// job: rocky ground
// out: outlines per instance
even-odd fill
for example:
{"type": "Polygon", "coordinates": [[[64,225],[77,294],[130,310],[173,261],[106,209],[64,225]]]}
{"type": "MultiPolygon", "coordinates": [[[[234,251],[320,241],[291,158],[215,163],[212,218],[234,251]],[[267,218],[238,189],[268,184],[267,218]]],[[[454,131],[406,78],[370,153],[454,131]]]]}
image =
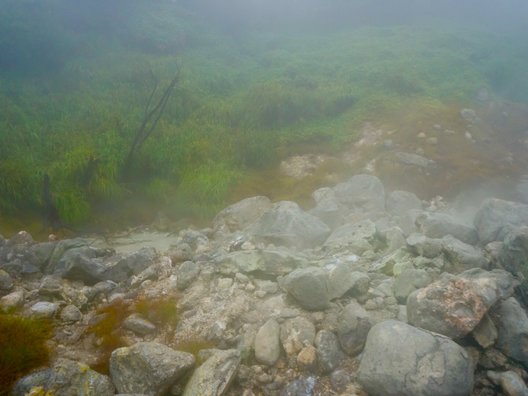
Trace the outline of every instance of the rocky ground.
{"type": "Polygon", "coordinates": [[[16,385],[12,395],[41,394],[48,390],[54,395],[247,395],[431,395],[528,395],[528,323],[525,278],[528,272],[528,195],[518,195],[520,203],[493,198],[484,201],[471,221],[457,214],[452,205],[437,199],[427,203],[408,191],[387,191],[377,177],[359,173],[347,181],[313,192],[315,206],[307,212],[291,201],[273,202],[262,196],[245,199],[221,211],[208,229],[186,229],[174,235],[164,234],[162,243],[134,251],[142,240],[131,236],[131,250],[99,240],[78,238],[37,243],[24,231],[8,239],[0,238],[0,305],[4,310],[17,309],[21,315],[51,318],[56,332],[49,343],[54,355],[50,366],[23,377],[16,385]],[[129,307],[136,301],[171,302],[179,311],[175,327],[149,317],[149,311],[128,311],[119,326],[120,342],[109,356],[103,353],[101,335],[89,330],[105,319],[105,307],[129,307]],[[183,352],[183,346],[194,342],[194,353],[183,352]]]}

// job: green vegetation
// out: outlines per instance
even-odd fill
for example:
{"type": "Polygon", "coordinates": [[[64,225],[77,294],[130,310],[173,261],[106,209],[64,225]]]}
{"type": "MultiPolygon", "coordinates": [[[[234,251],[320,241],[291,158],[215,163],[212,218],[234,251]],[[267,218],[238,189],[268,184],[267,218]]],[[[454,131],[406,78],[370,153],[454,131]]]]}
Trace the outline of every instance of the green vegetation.
{"type": "Polygon", "coordinates": [[[24,211],[37,211],[43,207],[42,182],[44,174],[50,175],[52,199],[61,219],[68,224],[81,224],[98,215],[104,206],[134,199],[148,200],[153,207],[163,206],[169,215],[210,217],[230,199],[233,189],[254,171],[272,167],[280,158],[304,145],[339,147],[354,137],[354,132],[363,121],[405,108],[407,102],[426,101],[441,104],[471,100],[479,88],[487,87],[516,100],[528,100],[528,82],[523,77],[528,69],[528,50],[520,35],[504,37],[476,27],[445,25],[336,28],[314,33],[292,29],[227,33],[170,1],[97,2],[98,7],[83,3],[70,5],[62,0],[48,0],[36,3],[28,0],[7,0],[0,7],[0,197],[0,215],[15,216],[24,211]],[[182,76],[155,131],[139,151],[131,170],[132,178],[122,179],[123,166],[141,121],[155,79],[164,87],[180,67],[182,76]]]}
{"type": "Polygon", "coordinates": [[[52,322],[42,319],[26,318],[13,314],[0,313],[0,395],[8,395],[11,388],[18,379],[27,374],[34,369],[46,365],[49,360],[49,352],[45,342],[52,337],[52,322]]]}

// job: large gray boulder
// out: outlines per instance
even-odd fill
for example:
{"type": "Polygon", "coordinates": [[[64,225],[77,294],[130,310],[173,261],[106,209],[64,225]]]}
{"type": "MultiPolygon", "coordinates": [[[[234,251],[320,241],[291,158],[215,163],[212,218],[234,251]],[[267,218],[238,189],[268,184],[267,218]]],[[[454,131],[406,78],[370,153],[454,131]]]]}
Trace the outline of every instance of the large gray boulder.
{"type": "Polygon", "coordinates": [[[223,396],[227,391],[231,383],[237,374],[241,359],[239,351],[235,350],[217,350],[203,364],[194,371],[183,392],[183,396],[200,396],[204,395],[213,396],[223,396]]]}
{"type": "Polygon", "coordinates": [[[449,235],[442,238],[442,249],[446,257],[450,263],[449,271],[455,273],[474,268],[488,269],[489,265],[489,261],[485,257],[482,250],[459,240],[449,235]]]}
{"type": "Polygon", "coordinates": [[[380,396],[466,396],[471,393],[473,386],[473,363],[468,353],[461,347],[449,339],[411,326],[401,322],[390,320],[376,324],[369,332],[358,372],[358,380],[369,394],[380,396]]]}
{"type": "Polygon", "coordinates": [[[299,269],[294,271],[289,274],[282,280],[281,285],[304,309],[311,310],[323,310],[329,307],[330,299],[330,293],[328,289],[328,277],[326,271],[317,267],[308,267],[310,268],[299,269]]]}
{"type": "Polygon", "coordinates": [[[257,221],[263,213],[270,209],[272,205],[270,199],[264,196],[255,196],[240,201],[227,207],[218,213],[213,220],[213,228],[216,230],[224,230],[230,232],[234,232],[243,229],[257,221]]]}
{"type": "Polygon", "coordinates": [[[308,262],[303,256],[295,254],[293,252],[283,249],[264,249],[260,250],[235,251],[219,257],[215,260],[217,269],[224,275],[233,275],[237,273],[251,274],[252,273],[258,273],[277,276],[286,274],[297,268],[308,266],[308,262]]]}
{"type": "Polygon", "coordinates": [[[459,338],[465,336],[477,326],[487,312],[497,301],[510,297],[513,293],[513,278],[508,272],[501,270],[486,271],[479,269],[473,269],[464,272],[457,276],[446,273],[442,275],[440,279],[424,288],[415,291],[407,299],[407,316],[410,324],[454,338],[459,338]]]}
{"type": "Polygon", "coordinates": [[[122,258],[104,271],[103,277],[107,280],[113,281],[117,283],[125,281],[133,275],[137,275],[150,266],[154,261],[156,257],[156,250],[152,247],[145,247],[122,258]]]}
{"type": "Polygon", "coordinates": [[[505,355],[522,363],[528,369],[528,317],[525,310],[522,308],[516,299],[512,297],[500,303],[492,311],[491,317],[498,329],[498,339],[496,345],[505,355]]]}
{"type": "Polygon", "coordinates": [[[387,198],[386,203],[386,211],[390,214],[396,216],[405,216],[409,211],[422,209],[422,203],[420,199],[413,193],[405,191],[401,191],[397,190],[390,193],[387,198]]]}
{"type": "Polygon", "coordinates": [[[115,393],[114,388],[109,378],[90,369],[87,365],[66,359],[59,358],[54,364],[53,367],[35,372],[19,380],[12,391],[13,396],[24,396],[30,393],[31,389],[41,387],[44,394],[67,396],[111,396],[115,393]]]}
{"type": "Polygon", "coordinates": [[[474,223],[478,233],[479,240],[484,244],[498,240],[502,241],[509,231],[515,228],[528,225],[528,205],[516,202],[507,201],[499,199],[488,199],[482,204],[475,217],[474,223]]]}
{"type": "Polygon", "coordinates": [[[416,218],[416,223],[419,227],[422,233],[428,237],[433,238],[441,238],[447,235],[450,235],[465,243],[473,245],[478,241],[476,230],[474,228],[459,222],[452,217],[444,213],[432,212],[424,212],[416,218]]]}
{"type": "Polygon", "coordinates": [[[346,182],[340,183],[333,188],[339,202],[349,208],[355,211],[372,212],[376,212],[383,211],[385,207],[385,193],[384,188],[380,180],[374,176],[361,174],[354,176],[346,182]]]}
{"type": "Polygon", "coordinates": [[[330,233],[329,227],[316,217],[302,210],[296,203],[288,201],[283,201],[275,204],[267,211],[262,215],[249,232],[257,241],[290,247],[305,248],[313,248],[323,243],[330,233]]]}
{"type": "Polygon", "coordinates": [[[195,360],[194,355],[184,352],[176,351],[164,345],[152,342],[141,342],[129,347],[125,347],[114,350],[111,355],[110,362],[110,372],[113,382],[119,393],[129,393],[146,394],[158,396],[164,395],[168,390],[174,384],[194,366],[195,360]]]}

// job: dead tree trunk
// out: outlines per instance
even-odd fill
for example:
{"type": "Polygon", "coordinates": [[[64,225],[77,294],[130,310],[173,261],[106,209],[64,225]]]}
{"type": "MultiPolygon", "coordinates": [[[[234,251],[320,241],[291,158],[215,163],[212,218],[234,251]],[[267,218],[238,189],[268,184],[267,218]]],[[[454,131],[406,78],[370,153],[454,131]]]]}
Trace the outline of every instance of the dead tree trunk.
{"type": "Polygon", "coordinates": [[[155,129],[165,110],[168,102],[174,89],[179,81],[180,77],[180,70],[178,69],[177,73],[163,92],[161,96],[155,105],[153,103],[154,98],[159,87],[159,81],[156,80],[153,88],[148,98],[143,119],[138,129],[135,134],[132,144],[125,160],[122,170],[122,179],[127,180],[129,179],[132,166],[138,153],[145,142],[152,134],[155,129]]]}

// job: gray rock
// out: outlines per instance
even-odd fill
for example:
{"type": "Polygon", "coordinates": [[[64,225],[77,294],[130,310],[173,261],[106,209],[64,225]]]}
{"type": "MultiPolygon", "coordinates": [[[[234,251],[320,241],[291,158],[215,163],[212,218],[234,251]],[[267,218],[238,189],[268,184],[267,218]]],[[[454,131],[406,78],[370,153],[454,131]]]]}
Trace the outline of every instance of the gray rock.
{"type": "Polygon", "coordinates": [[[315,339],[316,331],[314,324],[309,320],[303,317],[297,317],[287,320],[281,324],[280,333],[280,340],[283,348],[287,355],[290,356],[297,354],[307,345],[313,345],[315,339]]]}
{"type": "Polygon", "coordinates": [[[63,287],[61,279],[53,276],[44,276],[41,281],[39,288],[39,294],[43,296],[56,297],[60,298],[63,291],[63,287]]]}
{"type": "Polygon", "coordinates": [[[262,214],[271,208],[272,204],[268,197],[261,196],[257,196],[255,197],[247,198],[227,207],[218,213],[213,220],[213,226],[215,230],[225,229],[226,231],[231,232],[241,230],[254,223],[262,216],[262,214]]]}
{"type": "Polygon", "coordinates": [[[422,209],[422,203],[420,199],[414,194],[410,192],[404,191],[392,191],[388,196],[386,202],[386,211],[390,214],[396,216],[402,216],[406,215],[409,211],[414,210],[418,210],[422,209]]]}
{"type": "Polygon", "coordinates": [[[411,153],[401,152],[397,152],[395,155],[398,161],[405,165],[414,166],[420,168],[426,169],[434,166],[435,162],[434,161],[417,154],[411,153]]]}
{"type": "Polygon", "coordinates": [[[5,271],[1,269],[0,270],[0,293],[2,292],[6,292],[10,291],[13,287],[14,284],[12,279],[10,275],[5,271]]]}
{"type": "Polygon", "coordinates": [[[511,358],[521,362],[524,366],[528,368],[528,317],[525,311],[521,306],[516,299],[513,297],[499,303],[492,311],[491,316],[498,330],[498,339],[496,344],[498,349],[511,358]]]}
{"type": "Polygon", "coordinates": [[[324,374],[330,373],[339,367],[345,357],[344,353],[341,351],[338,339],[332,331],[322,330],[317,333],[315,340],[315,344],[317,351],[317,359],[320,371],[324,374]]]}
{"type": "MultiPolygon", "coordinates": [[[[68,279],[80,281],[88,285],[92,285],[105,279],[103,275],[106,268],[98,258],[98,251],[90,247],[80,247],[67,250],[57,263],[54,269],[54,275],[68,279]]],[[[56,250],[60,247],[57,245],[56,250]]]]}
{"type": "Polygon", "coordinates": [[[478,121],[479,119],[475,111],[475,110],[469,108],[465,108],[460,111],[460,113],[461,117],[466,121],[472,123],[474,123],[478,121]]]}
{"type": "Polygon", "coordinates": [[[424,287],[431,283],[432,279],[428,272],[422,269],[417,269],[411,268],[402,271],[396,278],[393,284],[393,293],[398,302],[403,304],[407,301],[407,297],[416,290],[424,287]]]}
{"type": "Polygon", "coordinates": [[[5,311],[9,311],[23,307],[24,301],[24,290],[16,290],[1,298],[0,299],[0,308],[5,311]]]}
{"type": "Polygon", "coordinates": [[[310,268],[299,269],[292,272],[283,278],[281,286],[304,308],[308,310],[322,310],[328,307],[330,302],[330,294],[328,288],[328,278],[327,274],[323,269],[316,267],[308,267],[310,268]]]}
{"type": "Polygon", "coordinates": [[[351,224],[346,224],[334,230],[323,245],[328,248],[338,249],[345,248],[353,253],[360,254],[372,248],[371,243],[374,239],[376,234],[376,224],[369,220],[365,220],[351,224]]]}
{"type": "Polygon", "coordinates": [[[480,322],[475,328],[472,332],[473,338],[477,341],[480,346],[484,348],[488,348],[492,346],[496,341],[498,336],[498,332],[496,327],[490,317],[486,314],[480,322]]]}
{"type": "Polygon", "coordinates": [[[53,318],[59,310],[59,305],[54,303],[42,301],[43,302],[38,302],[32,305],[30,309],[31,315],[35,317],[42,318],[53,318]]]}
{"type": "Polygon", "coordinates": [[[150,334],[156,331],[156,327],[155,325],[138,314],[132,314],[125,319],[123,323],[123,328],[131,331],[138,335],[144,336],[145,335],[150,334]]]}
{"type": "Polygon", "coordinates": [[[57,242],[45,242],[35,244],[30,247],[28,253],[28,259],[31,263],[33,265],[43,272],[45,269],[48,263],[57,244],[57,242]]]}
{"type": "Polygon", "coordinates": [[[343,309],[339,316],[338,322],[337,333],[340,344],[342,348],[348,355],[353,356],[357,355],[362,351],[369,331],[371,327],[371,322],[368,314],[357,302],[353,301],[343,308],[343,309]]]}
{"type": "Polygon", "coordinates": [[[515,229],[507,234],[496,256],[498,261],[502,266],[504,268],[522,280],[522,281],[519,287],[519,293],[522,297],[522,302],[527,305],[528,301],[528,265],[525,263],[528,263],[528,227],[521,227],[515,229]]]}
{"type": "Polygon", "coordinates": [[[451,265],[450,272],[459,272],[473,268],[489,269],[489,262],[485,257],[481,250],[461,241],[449,235],[442,238],[442,245],[446,258],[450,261],[451,265]]]}
{"type": "Polygon", "coordinates": [[[347,207],[356,211],[374,212],[383,211],[385,207],[385,193],[384,188],[380,180],[375,176],[360,174],[352,177],[349,181],[338,184],[334,188],[335,193],[338,201],[347,207]]]}
{"type": "Polygon", "coordinates": [[[13,396],[23,396],[29,394],[32,388],[41,387],[43,391],[53,395],[70,396],[113,396],[115,392],[111,382],[109,378],[92,370],[86,365],[66,359],[59,358],[54,364],[52,368],[35,372],[19,380],[15,386],[13,392],[13,396]]]}
{"type": "Polygon", "coordinates": [[[195,358],[191,354],[174,350],[164,345],[152,342],[141,342],[129,347],[125,347],[114,350],[111,355],[110,362],[110,373],[114,384],[120,393],[141,393],[150,394],[158,396],[164,395],[172,385],[176,383],[186,372],[194,366],[195,362],[195,358]]]}
{"type": "Polygon", "coordinates": [[[225,394],[236,375],[240,364],[240,353],[236,350],[218,350],[199,367],[194,371],[183,392],[183,396],[200,396],[204,395],[217,396],[221,396],[225,394]]]}
{"type": "Polygon", "coordinates": [[[63,267],[59,263],[62,258],[66,252],[73,249],[84,248],[89,247],[89,241],[81,238],[74,239],[70,239],[62,240],[56,243],[53,250],[52,255],[48,258],[48,262],[43,271],[48,274],[52,274],[58,270],[60,273],[61,268],[57,269],[57,266],[63,267]]]}
{"type": "Polygon", "coordinates": [[[358,380],[369,394],[382,396],[387,395],[467,396],[471,393],[473,386],[473,363],[468,353],[460,346],[448,339],[394,320],[390,320],[377,324],[370,330],[360,364],[358,372],[358,380]]]}
{"type": "Polygon", "coordinates": [[[273,319],[269,319],[258,331],[255,338],[255,357],[258,362],[272,367],[280,357],[280,325],[273,319]]]}
{"type": "Polygon", "coordinates": [[[303,257],[287,250],[275,249],[265,249],[263,250],[237,251],[230,253],[215,260],[216,266],[221,273],[226,275],[230,275],[238,273],[248,274],[255,273],[263,273],[269,275],[285,275],[295,269],[308,266],[308,261],[303,257]]]}
{"type": "Polygon", "coordinates": [[[334,189],[328,187],[324,187],[317,190],[311,195],[316,203],[315,207],[309,211],[309,213],[319,218],[331,228],[335,227],[342,224],[344,216],[348,211],[345,205],[341,204],[338,200],[334,189]]]}
{"type": "Polygon", "coordinates": [[[287,384],[281,392],[279,396],[313,396],[314,392],[315,386],[317,382],[316,378],[312,376],[308,377],[300,377],[287,384]]]}
{"type": "Polygon", "coordinates": [[[138,275],[143,271],[153,264],[156,257],[156,250],[152,247],[145,247],[136,252],[134,252],[121,259],[116,263],[104,270],[104,275],[101,277],[106,280],[110,280],[117,283],[125,281],[133,275],[138,275]]]}
{"type": "Polygon", "coordinates": [[[492,382],[501,387],[503,391],[506,396],[528,396],[528,388],[521,377],[517,373],[513,371],[499,372],[492,371],[488,371],[487,376],[492,382]]]}
{"type": "Polygon", "coordinates": [[[60,314],[60,318],[63,322],[68,323],[74,323],[80,321],[82,318],[82,314],[80,310],[74,305],[66,305],[62,310],[60,314]]]}
{"type": "Polygon", "coordinates": [[[441,238],[447,235],[450,235],[461,241],[473,245],[478,241],[476,230],[473,228],[457,221],[447,214],[435,212],[424,212],[416,218],[416,222],[423,234],[431,238],[441,238]]]}
{"type": "Polygon", "coordinates": [[[170,247],[168,253],[173,263],[178,263],[187,261],[191,260],[193,256],[193,252],[191,246],[187,243],[183,242],[177,244],[170,247]]]}
{"type": "Polygon", "coordinates": [[[520,203],[501,200],[499,199],[489,199],[483,202],[475,217],[474,223],[478,233],[479,240],[484,244],[497,240],[502,241],[509,231],[520,226],[526,226],[528,223],[528,205],[520,203]]]}
{"type": "Polygon", "coordinates": [[[201,270],[200,265],[194,262],[190,261],[184,261],[178,268],[176,273],[177,277],[177,286],[178,290],[185,290],[198,276],[201,270]]]}
{"type": "Polygon", "coordinates": [[[29,245],[33,243],[34,242],[32,237],[28,232],[24,231],[21,231],[11,237],[7,242],[6,245],[10,247],[21,245],[29,245]]]}
{"type": "Polygon", "coordinates": [[[329,270],[327,287],[329,292],[329,298],[331,299],[339,298],[347,294],[354,296],[359,296],[365,294],[368,290],[370,279],[367,274],[353,270],[353,264],[346,262],[339,262],[329,270]]]}
{"type": "Polygon", "coordinates": [[[302,210],[295,202],[283,201],[275,204],[259,218],[255,225],[251,227],[250,234],[258,241],[291,247],[306,248],[313,248],[323,243],[330,233],[329,227],[316,217],[302,210]]]}
{"type": "Polygon", "coordinates": [[[407,299],[407,314],[409,323],[416,326],[445,335],[451,338],[457,338],[465,336],[477,326],[491,306],[501,299],[507,298],[513,294],[513,279],[510,274],[502,270],[485,271],[480,269],[471,269],[457,276],[446,273],[437,281],[412,293],[407,299]]]}

